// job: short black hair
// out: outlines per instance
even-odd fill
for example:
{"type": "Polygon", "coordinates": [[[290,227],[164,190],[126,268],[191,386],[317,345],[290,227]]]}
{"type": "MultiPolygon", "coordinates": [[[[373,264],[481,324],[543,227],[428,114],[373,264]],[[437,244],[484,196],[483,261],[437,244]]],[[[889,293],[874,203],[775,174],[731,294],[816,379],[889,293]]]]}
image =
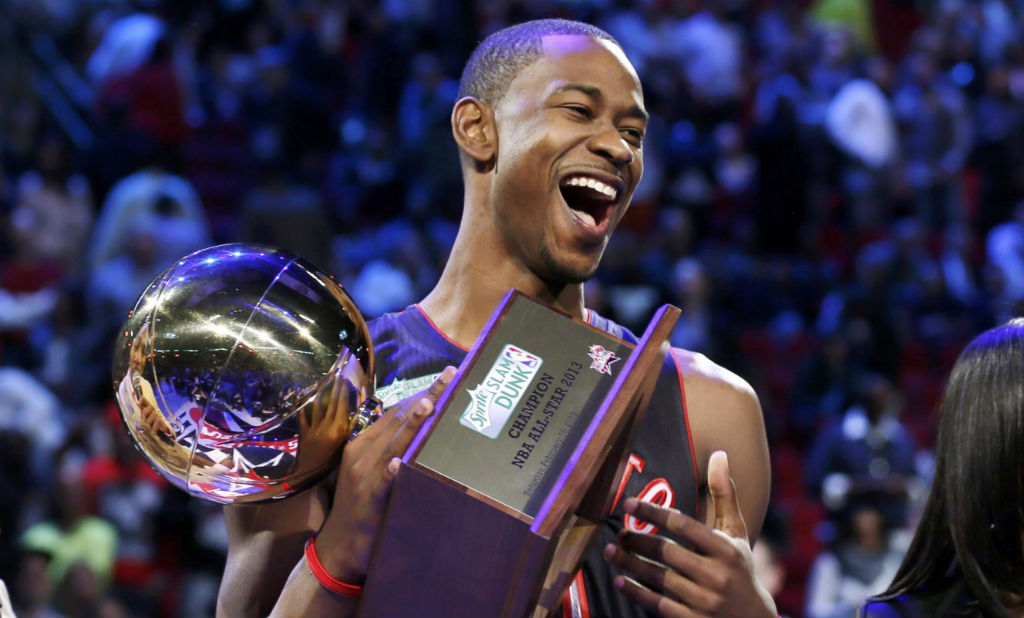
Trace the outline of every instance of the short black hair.
{"type": "Polygon", "coordinates": [[[560,19],[542,19],[522,23],[507,27],[493,33],[477,46],[467,62],[460,80],[458,98],[472,96],[492,105],[496,104],[505,94],[510,84],[519,72],[539,59],[543,53],[542,46],[543,37],[554,35],[579,35],[612,42],[621,48],[620,44],[607,32],[597,27],[582,22],[560,19]]]}

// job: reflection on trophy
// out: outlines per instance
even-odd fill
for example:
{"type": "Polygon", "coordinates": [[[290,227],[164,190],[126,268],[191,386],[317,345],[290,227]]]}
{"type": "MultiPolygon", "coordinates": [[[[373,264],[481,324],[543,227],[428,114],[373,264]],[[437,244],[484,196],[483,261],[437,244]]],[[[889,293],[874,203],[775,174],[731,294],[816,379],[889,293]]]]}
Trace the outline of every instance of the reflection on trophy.
{"type": "Polygon", "coordinates": [[[312,485],[336,468],[345,442],[376,417],[376,402],[368,396],[373,374],[372,347],[363,318],[341,286],[299,256],[273,249],[232,243],[202,250],[184,257],[160,274],[147,288],[126,321],[116,343],[113,368],[114,388],[124,423],[140,452],[165,478],[195,496],[216,502],[243,504],[284,497],[312,485]]]}

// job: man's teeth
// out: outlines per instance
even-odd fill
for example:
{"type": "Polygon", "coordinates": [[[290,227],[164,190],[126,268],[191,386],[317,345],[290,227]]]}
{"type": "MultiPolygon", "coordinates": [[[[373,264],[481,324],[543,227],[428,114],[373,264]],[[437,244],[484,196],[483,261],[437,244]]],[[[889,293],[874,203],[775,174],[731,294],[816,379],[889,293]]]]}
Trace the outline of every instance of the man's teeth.
{"type": "Polygon", "coordinates": [[[584,186],[599,192],[612,199],[615,199],[617,195],[617,190],[613,187],[609,186],[598,180],[592,178],[574,177],[567,182],[571,186],[584,186]]]}

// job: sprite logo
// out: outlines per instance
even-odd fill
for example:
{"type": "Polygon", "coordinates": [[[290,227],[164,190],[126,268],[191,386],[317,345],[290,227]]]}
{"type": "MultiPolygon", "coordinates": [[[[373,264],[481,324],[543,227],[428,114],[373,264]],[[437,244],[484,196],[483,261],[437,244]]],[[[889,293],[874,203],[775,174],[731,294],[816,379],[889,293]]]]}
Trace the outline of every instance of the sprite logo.
{"type": "Polygon", "coordinates": [[[426,375],[407,379],[398,378],[386,386],[376,389],[375,393],[375,397],[382,402],[383,409],[387,409],[403,400],[416,394],[430,386],[441,373],[437,372],[426,375]]]}
{"type": "Polygon", "coordinates": [[[542,359],[513,345],[506,345],[480,384],[475,388],[468,391],[472,400],[460,417],[461,424],[490,438],[496,438],[522,398],[542,364],[542,359]]]}

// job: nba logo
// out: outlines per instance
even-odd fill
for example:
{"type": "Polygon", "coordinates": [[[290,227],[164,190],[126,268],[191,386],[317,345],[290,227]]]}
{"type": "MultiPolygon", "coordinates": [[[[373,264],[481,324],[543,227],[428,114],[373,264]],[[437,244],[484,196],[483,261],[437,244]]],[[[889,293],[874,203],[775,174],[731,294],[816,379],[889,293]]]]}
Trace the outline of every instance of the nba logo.
{"type": "Polygon", "coordinates": [[[533,355],[526,351],[510,345],[506,347],[505,353],[510,360],[530,368],[536,368],[541,360],[539,357],[533,355]]]}

